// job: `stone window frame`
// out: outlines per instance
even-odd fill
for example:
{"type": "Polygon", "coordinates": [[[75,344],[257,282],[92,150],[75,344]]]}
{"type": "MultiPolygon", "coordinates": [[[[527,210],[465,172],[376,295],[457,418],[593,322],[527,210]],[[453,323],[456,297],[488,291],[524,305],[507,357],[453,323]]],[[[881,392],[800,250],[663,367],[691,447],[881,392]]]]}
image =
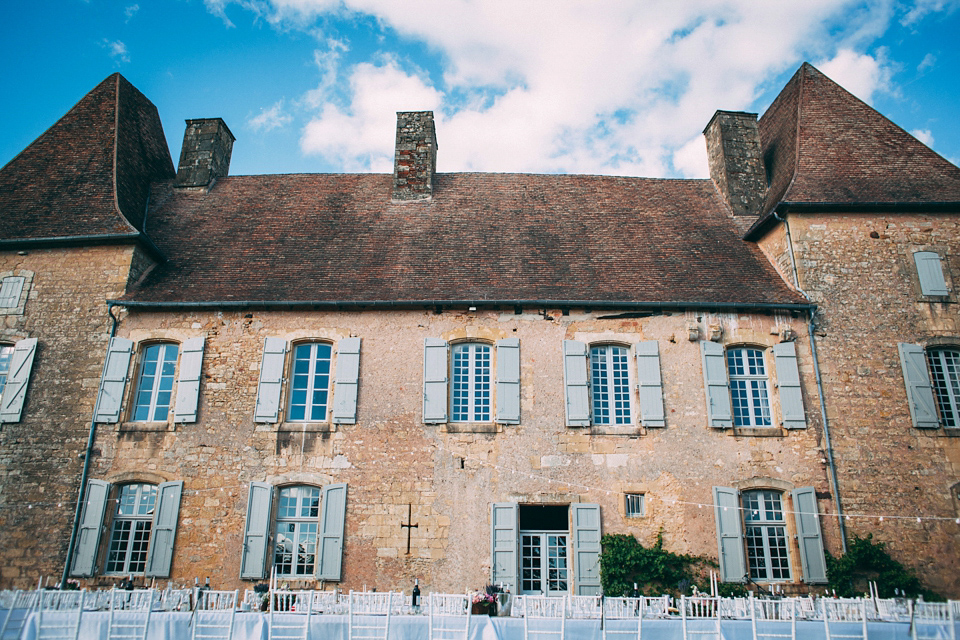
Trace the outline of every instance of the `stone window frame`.
{"type": "Polygon", "coordinates": [[[35,273],[32,271],[21,269],[14,270],[0,271],[0,282],[7,278],[16,277],[23,277],[24,279],[19,298],[18,305],[9,307],[0,307],[0,316],[9,315],[23,315],[25,312],[25,307],[31,293],[35,273]]]}
{"type": "MultiPolygon", "coordinates": [[[[768,361],[767,352],[770,347],[749,343],[732,343],[724,346],[724,359],[727,371],[727,383],[730,395],[731,405],[731,414],[733,421],[733,428],[754,431],[764,431],[778,428],[775,422],[773,395],[772,390],[774,386],[768,361]],[[734,382],[763,382],[765,386],[765,407],[769,424],[754,424],[753,402],[750,402],[750,424],[738,424],[734,394],[734,382]],[[731,375],[731,365],[730,358],[732,353],[754,351],[760,352],[764,371],[762,375],[753,374],[731,375]]],[[[753,400],[753,395],[749,394],[748,399],[753,400]]]]}
{"type": "MultiPolygon", "coordinates": [[[[284,379],[283,414],[282,424],[289,424],[301,428],[305,425],[319,425],[321,431],[325,425],[333,425],[332,413],[333,409],[336,358],[337,354],[336,341],[326,338],[307,338],[291,340],[289,351],[288,361],[285,367],[286,374],[284,379]],[[304,419],[291,419],[293,398],[295,390],[294,386],[295,372],[297,361],[297,350],[301,348],[315,345],[326,345],[330,351],[327,361],[326,407],[323,419],[318,420],[307,417],[307,412],[314,407],[309,401],[304,406],[304,419]]],[[[311,355],[308,361],[310,371],[319,359],[315,354],[316,350],[311,348],[311,355]]],[[[311,389],[309,380],[307,390],[311,389]]]]}
{"type": "Polygon", "coordinates": [[[783,522],[790,579],[760,579],[761,583],[779,583],[788,584],[806,582],[806,576],[800,577],[802,565],[795,519],[796,508],[793,502],[792,492],[798,487],[794,483],[770,477],[754,477],[743,481],[736,482],[731,485],[738,491],[738,502],[741,509],[741,532],[744,537],[743,544],[744,560],[748,576],[750,572],[749,558],[746,535],[747,520],[743,517],[745,510],[743,506],[743,494],[755,491],[773,491],[780,494],[781,506],[784,517],[783,522]]]}
{"type": "Polygon", "coordinates": [[[496,391],[496,345],[488,340],[471,338],[450,341],[450,348],[448,365],[449,369],[448,425],[489,425],[495,423],[496,391]],[[472,354],[468,357],[467,383],[469,390],[469,396],[466,403],[467,419],[459,419],[455,417],[458,404],[457,391],[457,377],[458,353],[467,350],[472,354]],[[485,374],[479,374],[474,367],[476,360],[472,347],[483,347],[486,351],[486,362],[485,381],[480,378],[485,374]],[[486,385],[486,403],[485,408],[487,417],[483,419],[476,419],[476,411],[478,406],[475,401],[479,386],[486,385]]]}
{"type": "Polygon", "coordinates": [[[102,575],[107,576],[142,575],[146,573],[147,562],[149,557],[149,547],[153,540],[153,519],[159,497],[158,492],[159,484],[148,481],[141,481],[131,480],[114,486],[111,491],[111,501],[116,503],[110,511],[110,521],[105,527],[105,531],[109,532],[104,543],[104,555],[102,575]],[[111,562],[111,556],[118,525],[130,522],[132,527],[139,523],[146,523],[147,540],[142,550],[142,569],[134,571],[130,569],[131,556],[133,552],[135,529],[129,532],[130,536],[125,544],[126,550],[126,556],[121,569],[113,570],[108,569],[111,562]],[[152,508],[146,513],[142,514],[122,515],[118,513],[124,491],[129,487],[138,487],[135,498],[140,498],[143,487],[153,487],[153,497],[152,508]]]}
{"type": "Polygon", "coordinates": [[[623,501],[624,517],[633,519],[646,517],[646,494],[643,492],[625,492],[623,501]]]}
{"type": "Polygon", "coordinates": [[[941,245],[909,245],[905,257],[906,271],[909,275],[915,300],[921,302],[957,302],[956,292],[952,276],[951,257],[948,247],[941,245]],[[947,295],[925,295],[922,290],[918,271],[914,256],[917,252],[931,252],[939,255],[943,275],[948,291],[947,295]]]}
{"type": "Polygon", "coordinates": [[[128,420],[137,423],[165,423],[170,422],[176,401],[177,376],[179,369],[180,357],[182,353],[180,342],[173,340],[156,340],[138,344],[137,370],[131,388],[130,406],[128,420]],[[158,371],[150,390],[150,401],[144,404],[140,404],[141,386],[145,373],[146,361],[148,350],[157,347],[162,347],[157,359],[158,371]],[[163,392],[161,388],[163,379],[167,376],[170,380],[169,399],[166,419],[158,420],[153,418],[157,408],[157,398],[163,392]],[[176,355],[173,361],[173,369],[168,376],[162,372],[162,367],[168,363],[167,358],[160,360],[160,354],[166,354],[171,346],[176,348],[176,355]],[[144,419],[138,419],[136,415],[139,408],[145,406],[148,411],[148,417],[144,419]]]}
{"type": "Polygon", "coordinates": [[[770,582],[791,582],[793,578],[793,571],[790,560],[790,539],[787,528],[786,507],[786,492],[769,488],[741,489],[740,496],[746,553],[747,570],[751,580],[770,582]],[[750,528],[756,529],[762,541],[761,553],[764,561],[766,576],[755,575],[750,552],[756,545],[751,545],[750,528]],[[781,543],[787,564],[786,569],[787,576],[774,576],[774,557],[772,542],[781,543]],[[746,505],[749,498],[757,498],[759,508],[752,510],[746,505]],[[766,508],[773,503],[767,501],[775,496],[779,506],[776,510],[766,508]],[[767,519],[765,515],[771,511],[778,513],[780,518],[767,519]],[[780,529],[779,536],[770,529],[780,529]],[[758,514],[756,519],[749,518],[754,513],[758,514]]]}
{"type": "Polygon", "coordinates": [[[176,426],[174,415],[177,393],[177,387],[184,340],[174,337],[153,337],[135,341],[135,358],[131,359],[132,373],[128,373],[128,380],[125,407],[122,414],[125,418],[117,424],[117,430],[122,432],[135,431],[174,431],[176,426]],[[135,420],[135,414],[140,383],[143,371],[144,359],[147,349],[159,345],[177,345],[177,356],[173,374],[173,383],[170,391],[171,397],[166,420],[135,420]]]}
{"type": "Polygon", "coordinates": [[[270,531],[272,538],[270,542],[268,559],[271,572],[277,565],[277,546],[280,541],[280,533],[279,528],[283,522],[295,523],[297,535],[299,535],[300,525],[313,523],[314,529],[312,536],[313,540],[313,562],[311,570],[304,574],[291,573],[287,574],[276,573],[277,577],[287,581],[301,581],[314,582],[319,550],[320,519],[322,511],[323,484],[311,481],[303,481],[295,482],[291,481],[274,486],[275,498],[275,505],[272,510],[270,531]],[[282,497],[285,491],[304,488],[316,490],[316,516],[299,517],[301,516],[284,517],[280,515],[282,497]]]}

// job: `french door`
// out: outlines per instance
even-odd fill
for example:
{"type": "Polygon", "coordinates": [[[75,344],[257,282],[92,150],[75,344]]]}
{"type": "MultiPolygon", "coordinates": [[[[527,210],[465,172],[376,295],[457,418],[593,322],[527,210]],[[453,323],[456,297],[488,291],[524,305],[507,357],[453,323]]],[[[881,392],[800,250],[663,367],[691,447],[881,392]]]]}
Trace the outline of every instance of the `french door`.
{"type": "Polygon", "coordinates": [[[561,595],[569,593],[568,533],[535,532],[521,531],[521,593],[532,595],[561,595]]]}

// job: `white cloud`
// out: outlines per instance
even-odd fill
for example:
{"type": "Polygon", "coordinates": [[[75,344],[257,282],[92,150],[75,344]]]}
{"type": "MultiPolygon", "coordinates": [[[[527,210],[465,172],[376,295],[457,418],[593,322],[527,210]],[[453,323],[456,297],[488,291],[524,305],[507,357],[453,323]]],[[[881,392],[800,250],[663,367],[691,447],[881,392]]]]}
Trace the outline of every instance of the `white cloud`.
{"type": "Polygon", "coordinates": [[[123,42],[118,40],[114,41],[104,38],[101,42],[101,47],[105,48],[116,63],[126,63],[130,62],[129,53],[126,46],[123,42]]]}
{"type": "Polygon", "coordinates": [[[915,0],[907,10],[900,21],[903,26],[912,26],[919,22],[929,14],[946,11],[951,11],[960,7],[960,3],[956,0],[915,0]]]}
{"type": "Polygon", "coordinates": [[[860,54],[848,49],[842,49],[832,59],[818,64],[818,68],[824,73],[847,90],[866,102],[870,103],[875,93],[879,91],[891,91],[891,83],[892,69],[886,61],[884,53],[881,49],[876,58],[866,54],[860,54]]]}
{"type": "Polygon", "coordinates": [[[927,129],[915,129],[909,132],[921,142],[927,146],[932,148],[934,143],[934,138],[931,131],[927,129]]]}
{"type": "Polygon", "coordinates": [[[936,63],[937,57],[931,53],[927,53],[923,59],[920,63],[917,68],[917,73],[922,73],[929,69],[933,68],[936,63]]]}
{"type": "Polygon", "coordinates": [[[137,4],[126,7],[124,12],[126,16],[126,21],[129,22],[139,10],[139,5],[137,4]]]}
{"type": "Polygon", "coordinates": [[[267,132],[284,126],[288,124],[292,121],[292,116],[288,114],[284,111],[284,104],[285,100],[282,99],[269,108],[261,111],[259,115],[248,119],[247,124],[250,128],[257,132],[267,132]]]}

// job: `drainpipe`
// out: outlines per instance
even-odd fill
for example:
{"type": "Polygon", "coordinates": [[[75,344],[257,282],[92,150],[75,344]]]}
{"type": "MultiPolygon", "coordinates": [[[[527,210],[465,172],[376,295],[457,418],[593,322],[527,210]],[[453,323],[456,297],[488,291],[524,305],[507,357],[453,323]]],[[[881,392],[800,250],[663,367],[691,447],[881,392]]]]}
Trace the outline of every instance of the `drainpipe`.
{"type": "MultiPolygon", "coordinates": [[[[841,536],[842,551],[846,555],[847,549],[846,533],[834,460],[824,397],[822,378],[820,371],[815,336],[815,308],[810,308],[809,313],[809,319],[808,332],[809,336],[819,403],[824,434],[826,456],[830,473],[829,478],[834,499],[841,536]]],[[[773,217],[784,224],[787,242],[788,252],[790,257],[795,287],[804,297],[810,300],[810,296],[800,287],[797,267],[792,242],[792,238],[789,224],[786,218],[781,216],[774,210],[773,217]]]]}
{"type": "MultiPolygon", "coordinates": [[[[86,484],[89,476],[90,464],[96,436],[96,404],[90,424],[88,439],[80,482],[79,492],[73,525],[64,568],[60,585],[60,590],[65,590],[68,578],[83,510],[86,484]]],[[[115,335],[119,320],[113,313],[114,303],[108,303],[108,314],[112,320],[112,324],[108,338],[108,350],[110,341],[115,335]]],[[[102,371],[101,380],[105,372],[107,364],[107,358],[105,358],[102,371]]]]}

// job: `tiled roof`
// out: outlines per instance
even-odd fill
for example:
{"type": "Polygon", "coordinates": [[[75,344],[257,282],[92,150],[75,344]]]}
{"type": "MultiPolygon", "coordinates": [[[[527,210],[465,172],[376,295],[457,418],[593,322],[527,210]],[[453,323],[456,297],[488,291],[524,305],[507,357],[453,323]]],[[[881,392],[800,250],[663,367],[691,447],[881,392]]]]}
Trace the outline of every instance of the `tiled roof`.
{"type": "Polygon", "coordinates": [[[0,170],[0,240],[19,240],[112,234],[135,233],[140,230],[151,181],[170,178],[174,173],[156,107],[119,74],[112,74],[92,90],[55,124],[0,170]]]}
{"type": "Polygon", "coordinates": [[[170,260],[153,271],[124,299],[143,303],[233,301],[334,301],[535,300],[665,302],[684,301],[727,304],[805,304],[805,300],[790,289],[753,244],[741,241],[716,189],[709,180],[669,180],[572,175],[458,174],[437,174],[433,201],[391,204],[391,175],[336,174],[241,176],[221,178],[208,193],[177,189],[169,181],[155,186],[150,214],[151,237],[170,260]]]}
{"type": "Polygon", "coordinates": [[[767,214],[781,202],[800,203],[824,203],[850,205],[872,203],[894,204],[960,202],[960,170],[878,112],[845,90],[806,62],[797,72],[758,122],[765,163],[769,171],[770,184],[762,213],[767,214]]]}

